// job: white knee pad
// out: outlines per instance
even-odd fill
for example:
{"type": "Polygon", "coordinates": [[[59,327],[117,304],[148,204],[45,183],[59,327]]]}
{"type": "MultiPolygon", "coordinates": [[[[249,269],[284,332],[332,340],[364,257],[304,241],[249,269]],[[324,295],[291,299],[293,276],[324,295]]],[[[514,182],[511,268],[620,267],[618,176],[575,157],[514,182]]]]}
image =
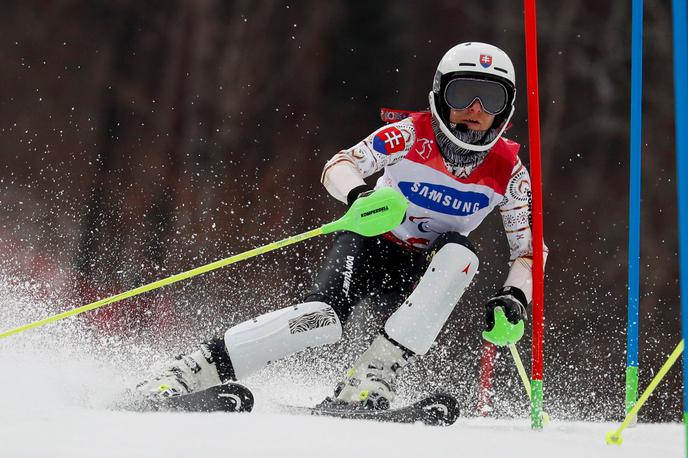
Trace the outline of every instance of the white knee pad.
{"type": "Polygon", "coordinates": [[[335,311],[328,304],[321,302],[307,302],[268,313],[230,328],[225,335],[224,340],[237,380],[245,378],[273,361],[310,347],[337,342],[341,338],[342,330],[340,321],[335,311]]]}
{"type": "Polygon", "coordinates": [[[422,355],[427,352],[475,274],[478,268],[478,258],[472,250],[460,244],[450,243],[441,247],[433,257],[430,265],[409,297],[387,321],[385,325],[385,331],[389,337],[413,352],[422,355]]]}

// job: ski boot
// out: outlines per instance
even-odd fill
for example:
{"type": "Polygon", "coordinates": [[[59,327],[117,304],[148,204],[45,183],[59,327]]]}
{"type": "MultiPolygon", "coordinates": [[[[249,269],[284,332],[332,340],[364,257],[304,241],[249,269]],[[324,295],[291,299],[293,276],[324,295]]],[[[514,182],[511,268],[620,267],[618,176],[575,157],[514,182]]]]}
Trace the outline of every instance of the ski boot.
{"type": "Polygon", "coordinates": [[[231,376],[225,368],[231,368],[231,363],[225,349],[223,340],[218,339],[213,341],[201,344],[200,349],[187,355],[176,356],[174,361],[159,375],[149,380],[143,381],[136,386],[136,390],[147,398],[166,398],[180,396],[204,390],[231,380],[231,376]]]}
{"type": "Polygon", "coordinates": [[[346,372],[343,380],[339,382],[334,392],[334,398],[327,397],[319,406],[333,409],[350,409],[387,410],[396,394],[396,376],[410,361],[414,354],[391,341],[385,335],[379,335],[365,352],[358,358],[353,367],[346,372]]]}

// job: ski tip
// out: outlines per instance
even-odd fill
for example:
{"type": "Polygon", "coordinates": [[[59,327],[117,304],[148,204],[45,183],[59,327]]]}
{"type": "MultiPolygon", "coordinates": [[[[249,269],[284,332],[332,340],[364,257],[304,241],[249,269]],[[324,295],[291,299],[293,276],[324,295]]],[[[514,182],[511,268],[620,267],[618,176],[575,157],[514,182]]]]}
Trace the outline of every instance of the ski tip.
{"type": "Polygon", "coordinates": [[[254,402],[254,397],[251,391],[245,386],[235,383],[227,383],[218,387],[219,389],[216,394],[218,410],[229,412],[250,412],[253,410],[254,402]]]}
{"type": "Polygon", "coordinates": [[[419,407],[424,411],[423,423],[433,426],[450,426],[454,424],[459,417],[460,411],[458,401],[454,396],[446,393],[437,393],[418,402],[419,407]]]}

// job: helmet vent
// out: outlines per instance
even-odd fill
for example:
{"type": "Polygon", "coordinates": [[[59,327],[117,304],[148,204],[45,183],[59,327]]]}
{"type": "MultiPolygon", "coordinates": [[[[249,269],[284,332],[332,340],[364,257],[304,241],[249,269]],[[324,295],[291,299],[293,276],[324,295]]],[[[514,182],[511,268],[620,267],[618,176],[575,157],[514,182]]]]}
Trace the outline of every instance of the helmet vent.
{"type": "Polygon", "coordinates": [[[464,63],[459,63],[459,66],[470,66],[474,67],[477,65],[474,63],[470,63],[462,62],[464,63]]]}
{"type": "Polygon", "coordinates": [[[502,72],[506,74],[508,74],[508,71],[502,68],[498,67],[494,67],[495,70],[502,72]]]}

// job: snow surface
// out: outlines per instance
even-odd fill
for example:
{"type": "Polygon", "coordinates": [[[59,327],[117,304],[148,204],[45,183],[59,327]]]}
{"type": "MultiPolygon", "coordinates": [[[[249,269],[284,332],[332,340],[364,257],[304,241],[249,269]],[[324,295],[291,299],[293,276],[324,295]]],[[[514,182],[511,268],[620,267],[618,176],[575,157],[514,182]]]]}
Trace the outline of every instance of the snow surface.
{"type": "MultiPolygon", "coordinates": [[[[71,319],[0,340],[0,458],[31,457],[66,458],[89,457],[281,457],[509,457],[626,457],[660,458],[683,456],[683,426],[678,424],[642,424],[624,433],[625,443],[619,447],[605,445],[604,433],[618,425],[610,423],[568,422],[557,418],[541,432],[531,431],[528,418],[508,419],[463,418],[454,425],[446,428],[298,416],[279,413],[276,401],[308,405],[321,399],[331,390],[331,381],[315,377],[310,380],[266,372],[247,382],[257,396],[255,410],[251,414],[195,413],[140,413],[117,411],[110,408],[124,387],[132,385],[143,371],[149,371],[161,357],[154,349],[113,338],[104,338],[84,328],[79,319],[71,319]]],[[[49,315],[52,297],[42,302],[8,287],[0,280],[0,330],[6,330],[49,315]]]]}
{"type": "Polygon", "coordinates": [[[280,391],[299,392],[302,388],[294,385],[266,384],[256,389],[257,406],[252,414],[194,413],[137,413],[108,410],[108,404],[118,395],[120,376],[109,371],[102,361],[80,357],[62,349],[57,352],[51,349],[51,340],[44,340],[45,349],[39,353],[14,351],[11,341],[7,340],[0,345],[0,366],[5,369],[0,384],[0,457],[243,457],[344,457],[359,456],[382,457],[543,457],[678,457],[683,455],[682,426],[678,424],[642,424],[624,433],[625,444],[619,447],[604,444],[604,433],[617,425],[609,423],[567,422],[554,420],[543,432],[531,431],[528,419],[501,420],[477,418],[460,419],[454,426],[445,428],[295,416],[278,413],[273,401],[280,391]]]}
{"type": "Polygon", "coordinates": [[[576,423],[555,424],[542,433],[531,432],[523,422],[509,422],[465,420],[451,428],[441,429],[418,426],[391,425],[318,418],[295,418],[266,413],[243,415],[202,414],[137,414],[86,410],[74,408],[60,409],[53,406],[37,416],[12,412],[14,418],[4,422],[0,436],[4,457],[281,457],[412,457],[430,456],[441,457],[530,457],[541,456],[564,457],[598,456],[621,457],[681,457],[680,426],[647,425],[627,434],[626,443],[620,448],[605,446],[601,437],[609,425],[576,423]]]}

